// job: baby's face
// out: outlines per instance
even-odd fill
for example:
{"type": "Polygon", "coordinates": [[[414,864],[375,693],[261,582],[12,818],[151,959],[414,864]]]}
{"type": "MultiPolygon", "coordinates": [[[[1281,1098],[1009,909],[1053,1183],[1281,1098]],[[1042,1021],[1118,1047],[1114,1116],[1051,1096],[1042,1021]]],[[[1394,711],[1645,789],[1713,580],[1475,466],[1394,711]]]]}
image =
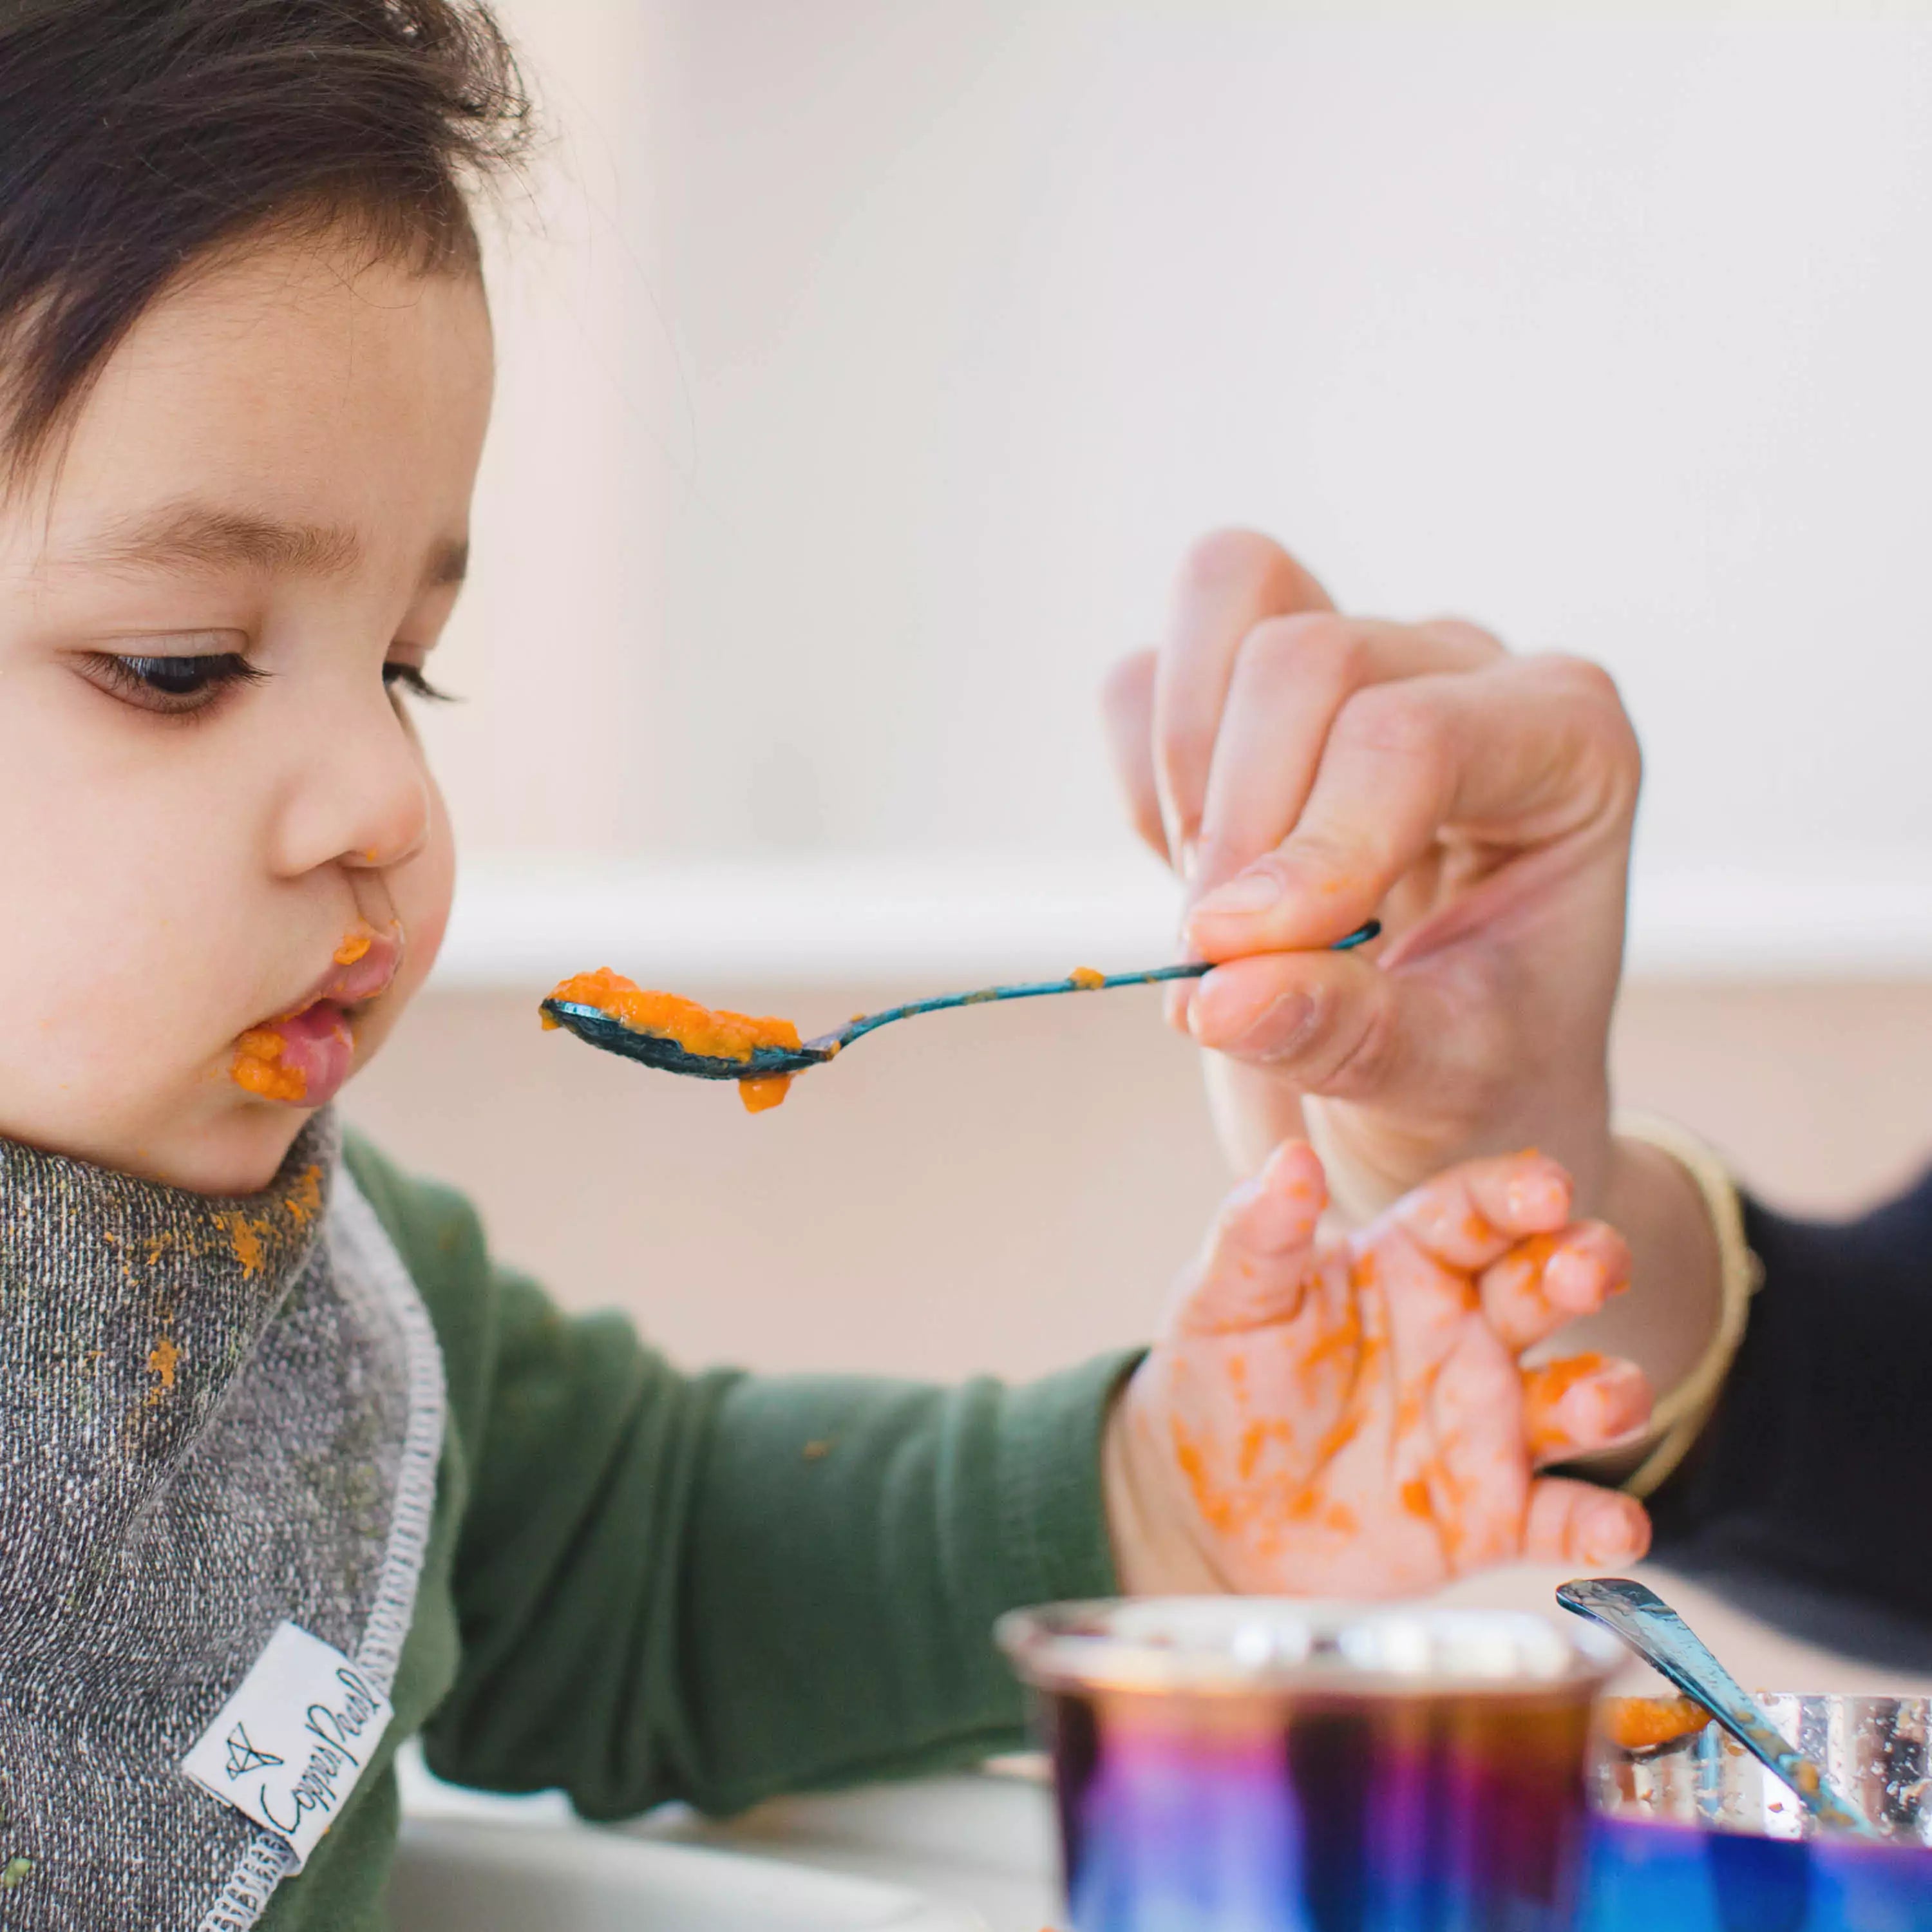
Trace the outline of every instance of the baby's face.
{"type": "Polygon", "coordinates": [[[200,275],[149,310],[106,365],[60,458],[0,508],[0,1134],[204,1192],[247,1192],[269,1180],[302,1121],[374,1052],[428,972],[446,927],[454,872],[448,820],[408,715],[410,691],[456,598],[493,375],[487,309],[476,280],[376,264],[347,242],[253,249],[200,275]]]}

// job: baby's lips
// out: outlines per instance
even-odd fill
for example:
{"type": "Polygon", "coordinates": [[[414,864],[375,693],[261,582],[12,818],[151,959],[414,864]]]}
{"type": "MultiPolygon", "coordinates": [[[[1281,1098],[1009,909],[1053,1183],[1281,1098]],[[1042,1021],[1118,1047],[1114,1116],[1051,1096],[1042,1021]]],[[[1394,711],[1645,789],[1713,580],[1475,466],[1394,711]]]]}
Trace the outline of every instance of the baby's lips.
{"type": "Polygon", "coordinates": [[[386,932],[364,926],[348,934],[338,950],[332,970],[313,998],[350,1006],[375,998],[387,988],[398,973],[404,954],[400,926],[394,924],[386,932]]]}

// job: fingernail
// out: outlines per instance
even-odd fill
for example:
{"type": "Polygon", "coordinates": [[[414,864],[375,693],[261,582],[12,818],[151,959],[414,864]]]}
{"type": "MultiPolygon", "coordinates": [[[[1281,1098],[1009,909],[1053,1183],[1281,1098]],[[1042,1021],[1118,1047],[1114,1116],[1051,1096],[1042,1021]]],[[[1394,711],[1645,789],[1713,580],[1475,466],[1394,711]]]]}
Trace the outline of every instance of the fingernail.
{"type": "Polygon", "coordinates": [[[1283,896],[1281,880],[1270,872],[1253,871],[1239,874],[1200,900],[1194,908],[1194,916],[1248,915],[1262,911],[1277,904],[1283,896]]]}
{"type": "Polygon", "coordinates": [[[1514,1176],[1505,1186],[1504,1209],[1512,1223],[1520,1227],[1547,1218],[1552,1214],[1568,1211],[1568,1192],[1559,1178],[1546,1169],[1514,1176]]]}
{"type": "Polygon", "coordinates": [[[1234,1041],[1236,1048],[1267,1046],[1278,1054],[1290,1050],[1308,1028],[1314,1012],[1314,1002],[1308,994],[1298,991],[1283,993],[1274,1000],[1234,1041]]]}
{"type": "Polygon", "coordinates": [[[1580,1560],[1593,1564],[1608,1562],[1622,1558],[1631,1549],[1634,1538],[1626,1511],[1618,1504],[1606,1502],[1590,1510],[1582,1520],[1581,1539],[1583,1546],[1580,1560]]]}
{"type": "Polygon", "coordinates": [[[1308,994],[1295,989],[1264,997],[1260,1000],[1239,999],[1235,988],[1203,989],[1198,994],[1190,1016],[1195,1037],[1200,1044],[1223,1052],[1238,1052],[1263,1047],[1277,1056],[1287,1052],[1306,1029],[1313,1016],[1313,1001],[1308,994]]]}
{"type": "Polygon", "coordinates": [[[1196,868],[1198,851],[1198,842],[1191,838],[1183,838],[1178,846],[1178,872],[1184,883],[1191,883],[1196,868]]]}
{"type": "Polygon", "coordinates": [[[1563,1249],[1551,1257],[1544,1270],[1544,1286],[1546,1297],[1558,1306],[1580,1312],[1594,1306],[1600,1294],[1600,1271],[1588,1256],[1573,1249],[1563,1249]]]}

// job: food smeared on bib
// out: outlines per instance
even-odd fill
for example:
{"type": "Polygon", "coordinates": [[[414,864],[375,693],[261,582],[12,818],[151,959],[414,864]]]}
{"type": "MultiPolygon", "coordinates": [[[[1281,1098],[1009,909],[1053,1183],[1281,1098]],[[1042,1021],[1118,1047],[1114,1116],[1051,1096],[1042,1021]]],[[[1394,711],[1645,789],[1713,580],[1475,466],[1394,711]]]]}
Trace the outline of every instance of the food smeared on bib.
{"type": "MultiPolygon", "coordinates": [[[[760,1046],[796,1051],[802,1043],[797,1028],[790,1020],[713,1010],[673,994],[640,988],[634,982],[607,968],[574,976],[558,985],[548,997],[556,1002],[592,1007],[632,1030],[668,1040],[692,1054],[749,1063],[760,1046]]],[[[738,1084],[747,1111],[762,1112],[781,1104],[790,1084],[791,1076],[746,1077],[738,1084]]],[[[554,1029],[559,1023],[546,1012],[543,1026],[554,1029]]]]}

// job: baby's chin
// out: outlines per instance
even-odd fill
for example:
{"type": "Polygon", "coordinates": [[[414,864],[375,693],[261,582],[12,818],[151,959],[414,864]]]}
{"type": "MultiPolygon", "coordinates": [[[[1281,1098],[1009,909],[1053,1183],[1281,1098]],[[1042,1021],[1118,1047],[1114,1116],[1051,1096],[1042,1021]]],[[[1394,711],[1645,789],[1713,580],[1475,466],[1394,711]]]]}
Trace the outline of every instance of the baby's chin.
{"type": "MultiPolygon", "coordinates": [[[[131,1111],[106,1104],[34,1106],[28,1095],[0,1094],[0,1137],[160,1184],[212,1196],[248,1196],[270,1185],[313,1110],[255,1100],[224,1075],[196,1081],[185,1092],[131,1111]]],[[[58,1098],[70,1103],[77,1097],[70,1088],[58,1098]]]]}
{"type": "Polygon", "coordinates": [[[312,1111],[249,1103],[238,1094],[236,1103],[192,1120],[182,1118],[112,1135],[80,1138],[24,1133],[15,1136],[50,1151],[68,1155],[162,1185],[209,1196],[249,1196],[269,1186],[312,1111]]]}
{"type": "Polygon", "coordinates": [[[250,1196],[271,1185],[312,1110],[256,1104],[232,1109],[223,1121],[195,1131],[157,1137],[158,1142],[130,1150],[122,1170],[167,1186],[210,1196],[250,1196]]]}

